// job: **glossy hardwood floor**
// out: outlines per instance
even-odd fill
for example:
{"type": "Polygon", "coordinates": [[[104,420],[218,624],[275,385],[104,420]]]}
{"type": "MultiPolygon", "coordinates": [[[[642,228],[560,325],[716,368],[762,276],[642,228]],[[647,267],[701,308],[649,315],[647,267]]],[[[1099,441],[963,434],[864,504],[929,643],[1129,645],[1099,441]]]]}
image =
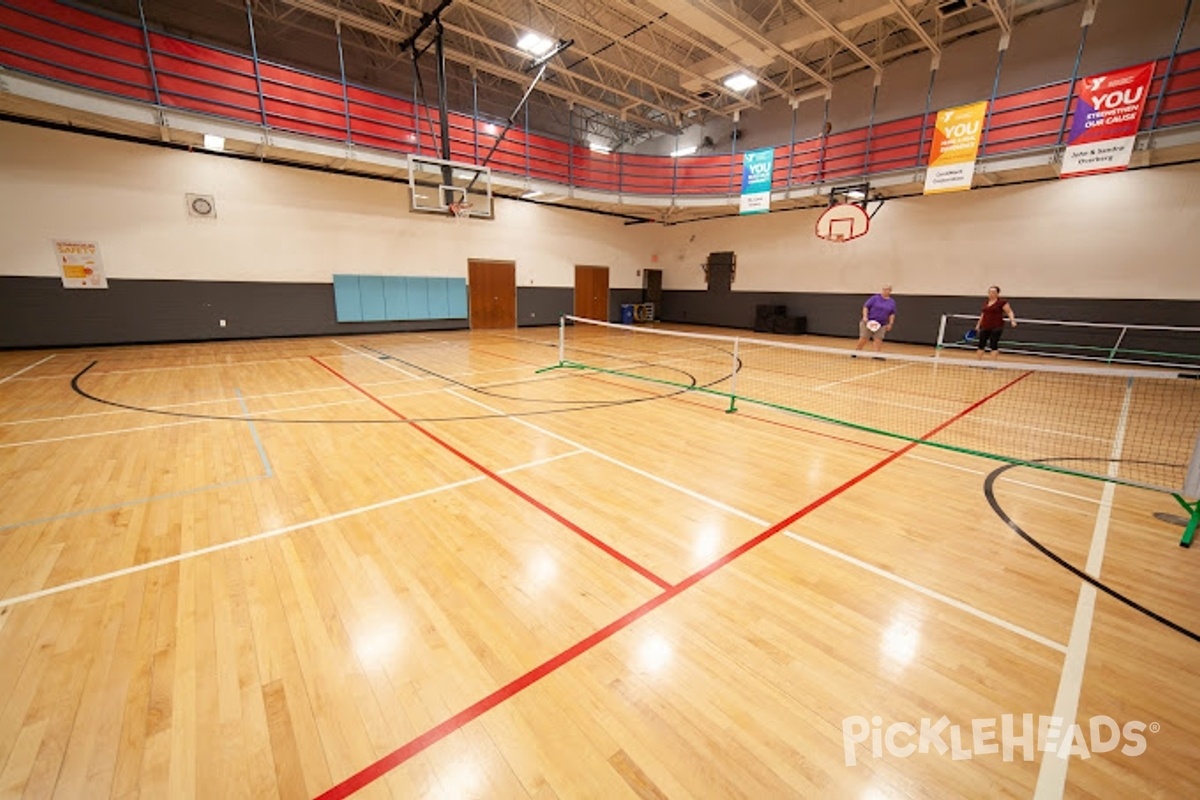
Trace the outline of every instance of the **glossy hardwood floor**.
{"type": "MultiPolygon", "coordinates": [[[[593,371],[534,371],[557,361],[555,328],[0,353],[0,797],[55,798],[596,798],[1189,797],[1200,791],[1200,550],[1177,547],[1180,529],[1153,516],[1180,511],[1167,495],[1017,467],[995,478],[992,502],[1030,537],[1022,538],[989,504],[984,482],[1001,464],[748,404],[727,415],[723,398],[593,371]],[[1067,737],[1068,759],[1036,750],[1067,737]],[[1089,571],[1104,587],[1088,585],[1063,565],[1089,571]]],[[[1043,432],[1073,424],[1058,405],[993,375],[978,384],[934,385],[907,433],[987,444],[989,404],[1006,402],[1043,432]]],[[[850,407],[875,375],[827,391],[761,362],[743,376],[832,414],[850,407]]],[[[1096,402],[1120,407],[1120,393],[1098,392],[1096,402]]],[[[1106,428],[1091,436],[1108,449],[1116,431],[1106,428]]],[[[1131,405],[1131,442],[1145,413],[1131,405]]],[[[895,368],[864,359],[859,372],[895,368]]]]}

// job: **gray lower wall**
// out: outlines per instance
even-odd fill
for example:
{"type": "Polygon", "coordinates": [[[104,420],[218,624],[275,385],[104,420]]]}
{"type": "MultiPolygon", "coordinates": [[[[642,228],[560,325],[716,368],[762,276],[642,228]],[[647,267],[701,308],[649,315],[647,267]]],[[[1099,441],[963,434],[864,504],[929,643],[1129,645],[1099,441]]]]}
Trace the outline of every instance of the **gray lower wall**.
{"type": "MultiPolygon", "coordinates": [[[[467,328],[466,320],[434,320],[368,323],[339,323],[336,319],[332,284],[145,280],[110,280],[107,290],[67,290],[58,278],[0,276],[0,348],[21,348],[257,338],[457,329],[467,328]]],[[[573,313],[574,291],[572,287],[518,287],[517,306],[519,326],[556,325],[560,315],[573,313]]],[[[619,321],[620,303],[641,302],[641,289],[614,289],[610,291],[610,320],[619,321]]]]}
{"type": "MultiPolygon", "coordinates": [[[[753,329],[756,304],[786,305],[790,315],[806,317],[808,334],[856,338],[861,308],[868,295],[811,293],[735,292],[724,293],[674,290],[664,292],[660,317],[662,321],[753,329]]],[[[1200,326],[1200,301],[1128,299],[1014,298],[1010,301],[1019,318],[1184,326],[1200,326]]],[[[984,297],[922,295],[910,296],[896,294],[897,319],[889,340],[928,345],[936,343],[941,314],[978,314],[984,297]]],[[[1141,334],[1124,344],[1150,350],[1200,355],[1200,334],[1141,334]]],[[[1113,333],[1089,331],[1039,328],[1035,340],[1052,344],[1071,342],[1088,344],[1112,343],[1113,333]]],[[[1023,330],[1005,332],[1005,338],[1016,338],[1023,330]]]]}
{"type": "Polygon", "coordinates": [[[336,322],[332,284],[139,280],[109,280],[108,290],[65,290],[58,278],[0,277],[0,347],[8,348],[233,339],[460,328],[467,324],[462,320],[361,323],[336,322]]]}

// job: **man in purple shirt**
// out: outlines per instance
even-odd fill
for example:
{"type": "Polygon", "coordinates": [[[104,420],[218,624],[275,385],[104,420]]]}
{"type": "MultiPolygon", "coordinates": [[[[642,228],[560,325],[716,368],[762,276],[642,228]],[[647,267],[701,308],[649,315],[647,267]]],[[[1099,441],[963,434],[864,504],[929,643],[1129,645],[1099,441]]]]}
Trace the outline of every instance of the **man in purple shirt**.
{"type": "Polygon", "coordinates": [[[880,353],[886,333],[891,330],[895,320],[896,310],[896,302],[891,298],[892,289],[891,285],[884,285],[879,294],[871,296],[862,307],[862,317],[859,323],[859,337],[855,350],[862,350],[869,338],[872,340],[874,350],[880,353]]]}

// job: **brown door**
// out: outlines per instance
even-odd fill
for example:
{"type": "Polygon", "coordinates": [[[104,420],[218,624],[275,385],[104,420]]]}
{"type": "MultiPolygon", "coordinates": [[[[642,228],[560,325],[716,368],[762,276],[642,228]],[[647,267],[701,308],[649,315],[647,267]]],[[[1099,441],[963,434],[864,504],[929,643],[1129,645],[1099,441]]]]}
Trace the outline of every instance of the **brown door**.
{"type": "Polygon", "coordinates": [[[608,321],[609,317],[608,301],[609,287],[609,267],[576,265],[575,271],[574,316],[597,320],[608,321]]]}
{"type": "Polygon", "coordinates": [[[515,262],[506,261],[468,260],[469,304],[470,328],[511,328],[516,326],[516,291],[515,262]]]}

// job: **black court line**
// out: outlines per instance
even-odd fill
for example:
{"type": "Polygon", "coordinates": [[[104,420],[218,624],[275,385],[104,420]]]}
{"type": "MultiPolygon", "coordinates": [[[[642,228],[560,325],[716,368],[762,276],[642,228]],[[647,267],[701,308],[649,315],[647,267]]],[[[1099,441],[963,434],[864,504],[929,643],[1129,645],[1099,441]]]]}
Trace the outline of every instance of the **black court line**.
{"type": "MultiPolygon", "coordinates": [[[[549,415],[643,403],[675,396],[699,388],[706,388],[729,378],[725,375],[701,387],[695,376],[682,369],[670,368],[687,378],[687,384],[683,387],[659,394],[609,401],[594,401],[586,405],[575,405],[569,408],[555,408],[495,414],[461,415],[402,420],[373,418],[361,419],[293,419],[265,416],[205,414],[167,410],[125,403],[97,395],[84,389],[80,382],[88,372],[100,362],[96,359],[78,372],[71,380],[71,388],[77,394],[89,400],[112,407],[176,418],[240,422],[251,421],[276,424],[400,424],[466,421],[549,415]]],[[[462,382],[389,354],[383,353],[389,359],[421,371],[429,375],[472,392],[522,402],[563,403],[568,401],[545,401],[494,393],[462,382]]],[[[540,379],[530,378],[530,384],[540,379]]]]}
{"type": "MultiPolygon", "coordinates": [[[[984,483],[984,494],[993,511],[1014,531],[1023,539],[1048,558],[1081,580],[1090,584],[1100,591],[1153,620],[1199,643],[1199,634],[1149,609],[1071,564],[1020,527],[1004,510],[995,496],[995,484],[1007,471],[1023,465],[1019,463],[1002,465],[987,476],[984,483]]],[[[1035,460],[1030,463],[1081,462],[1094,462],[1140,464],[1179,467],[1175,465],[1154,462],[1130,460],[1080,457],[1076,458],[1048,458],[1035,460]]]]}

